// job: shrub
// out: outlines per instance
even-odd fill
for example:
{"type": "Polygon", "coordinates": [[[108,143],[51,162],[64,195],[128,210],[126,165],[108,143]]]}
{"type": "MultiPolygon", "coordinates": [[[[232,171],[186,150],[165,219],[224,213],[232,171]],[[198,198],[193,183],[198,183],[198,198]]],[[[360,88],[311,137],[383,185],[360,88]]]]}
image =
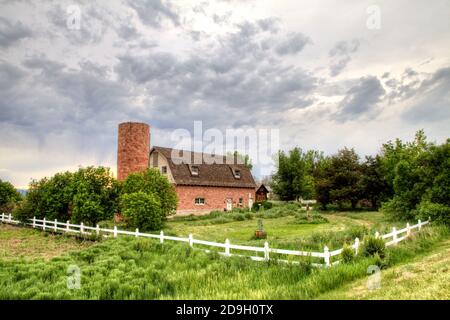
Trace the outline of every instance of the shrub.
{"type": "Polygon", "coordinates": [[[377,255],[381,258],[384,258],[385,254],[385,248],[386,248],[384,240],[381,238],[376,238],[373,236],[365,236],[361,251],[364,256],[373,256],[377,255]]]}
{"type": "Polygon", "coordinates": [[[354,259],[355,255],[354,249],[350,245],[346,244],[344,244],[342,254],[341,252],[342,259],[344,263],[348,263],[352,261],[354,259]]]}
{"type": "Polygon", "coordinates": [[[328,219],[324,217],[317,213],[310,213],[300,212],[302,213],[297,213],[295,217],[295,223],[300,224],[315,224],[328,223],[328,219]]]}
{"type": "Polygon", "coordinates": [[[20,194],[14,187],[11,183],[4,181],[3,182],[0,178],[0,210],[4,213],[11,213],[13,209],[15,204],[22,199],[20,194]]]}
{"type": "Polygon", "coordinates": [[[416,218],[424,220],[428,220],[429,218],[434,222],[445,224],[450,226],[450,207],[444,204],[433,203],[429,201],[422,201],[419,205],[416,211],[416,218]]]}
{"type": "Polygon", "coordinates": [[[137,228],[141,230],[161,230],[164,214],[159,201],[154,195],[140,191],[133,193],[121,195],[121,202],[122,214],[123,214],[125,223],[129,226],[137,228]]]}
{"type": "Polygon", "coordinates": [[[162,211],[162,216],[164,217],[175,214],[178,200],[175,189],[168,179],[157,170],[155,169],[149,169],[142,172],[130,174],[123,183],[122,190],[122,194],[128,194],[138,192],[142,192],[150,194],[157,199],[160,204],[162,211]]]}

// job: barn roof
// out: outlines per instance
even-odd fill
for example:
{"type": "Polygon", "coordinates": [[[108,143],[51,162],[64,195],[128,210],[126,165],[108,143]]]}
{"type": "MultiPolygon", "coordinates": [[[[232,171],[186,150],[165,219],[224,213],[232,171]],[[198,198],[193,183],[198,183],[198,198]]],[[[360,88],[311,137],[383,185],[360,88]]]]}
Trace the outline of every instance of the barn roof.
{"type": "Polygon", "coordinates": [[[233,157],[222,156],[218,155],[214,156],[210,154],[193,152],[184,150],[180,150],[155,146],[151,149],[150,154],[156,151],[164,156],[168,161],[169,165],[175,184],[180,185],[210,186],[223,187],[257,188],[250,170],[245,165],[237,163],[233,157]],[[192,175],[192,166],[198,167],[198,175],[192,175]],[[205,157],[207,162],[213,162],[207,159],[215,159],[217,163],[205,163],[205,157]],[[235,177],[239,171],[240,178],[235,177]],[[188,161],[181,161],[182,157],[188,161]]]}

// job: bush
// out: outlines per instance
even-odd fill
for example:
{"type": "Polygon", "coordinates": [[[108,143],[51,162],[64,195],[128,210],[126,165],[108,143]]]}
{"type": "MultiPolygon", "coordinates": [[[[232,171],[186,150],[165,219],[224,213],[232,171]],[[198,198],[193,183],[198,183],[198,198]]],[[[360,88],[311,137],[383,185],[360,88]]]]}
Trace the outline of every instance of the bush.
{"type": "Polygon", "coordinates": [[[342,254],[341,252],[342,259],[344,263],[348,263],[352,261],[354,259],[355,255],[354,249],[350,245],[346,244],[344,244],[342,254]]]}
{"type": "Polygon", "coordinates": [[[295,216],[295,223],[300,224],[315,224],[328,223],[328,221],[329,220],[317,213],[309,213],[300,212],[302,213],[297,213],[295,216]]]}
{"type": "Polygon", "coordinates": [[[262,202],[258,202],[253,205],[252,210],[254,212],[255,212],[259,211],[263,209],[264,210],[268,210],[272,209],[273,205],[273,203],[268,201],[264,201],[262,202]]]}
{"type": "Polygon", "coordinates": [[[14,187],[11,183],[4,181],[3,182],[0,178],[0,210],[4,213],[11,213],[14,208],[15,204],[22,199],[20,194],[14,187]]]}
{"type": "Polygon", "coordinates": [[[424,220],[428,220],[430,218],[432,221],[450,226],[450,207],[443,204],[433,203],[429,201],[422,201],[419,205],[415,212],[416,212],[416,218],[424,220]]]}
{"type": "Polygon", "coordinates": [[[123,214],[125,223],[129,226],[143,230],[160,230],[162,227],[164,214],[159,201],[154,195],[140,191],[133,193],[121,195],[121,202],[122,214],[123,214]]]}
{"type": "Polygon", "coordinates": [[[123,183],[122,190],[122,195],[138,192],[143,192],[147,194],[150,194],[157,199],[160,204],[162,211],[162,216],[164,217],[175,214],[178,200],[175,189],[168,179],[157,170],[155,169],[149,169],[139,173],[131,173],[123,183]]]}
{"type": "Polygon", "coordinates": [[[386,248],[384,240],[380,238],[376,238],[373,236],[366,236],[364,239],[364,243],[363,243],[361,251],[364,256],[373,256],[377,255],[381,258],[384,258],[385,254],[385,250],[386,248]]]}

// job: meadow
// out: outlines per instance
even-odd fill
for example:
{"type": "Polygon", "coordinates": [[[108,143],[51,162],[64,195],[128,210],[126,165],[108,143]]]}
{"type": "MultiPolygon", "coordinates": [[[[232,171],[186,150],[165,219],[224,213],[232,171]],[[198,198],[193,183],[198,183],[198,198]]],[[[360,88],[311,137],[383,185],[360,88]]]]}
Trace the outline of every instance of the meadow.
{"type": "MultiPolygon", "coordinates": [[[[378,264],[386,271],[386,280],[396,284],[397,268],[404,268],[407,262],[416,263],[422,257],[426,259],[436,251],[442,253],[443,243],[448,243],[450,233],[447,228],[436,226],[427,227],[410,239],[395,247],[389,248],[384,259],[359,256],[351,262],[325,269],[313,268],[307,259],[296,265],[273,262],[257,262],[238,257],[225,258],[214,252],[207,253],[188,246],[184,243],[165,242],[162,246],[157,240],[128,237],[94,241],[18,227],[0,225],[0,238],[2,242],[2,254],[0,258],[0,299],[273,299],[372,298],[368,295],[344,296],[364,285],[369,265],[378,264]],[[81,272],[81,289],[67,289],[68,267],[72,265],[79,267],[81,272]],[[23,245],[14,245],[18,238],[23,245]]],[[[374,212],[331,212],[322,214],[329,222],[316,224],[296,223],[296,214],[281,214],[278,218],[271,216],[263,219],[271,243],[296,246],[303,242],[313,247],[319,247],[326,243],[332,245],[351,238],[360,232],[370,232],[377,228],[389,228],[393,225],[385,220],[381,213],[374,212]]],[[[200,238],[219,241],[229,238],[234,243],[257,243],[262,240],[251,240],[259,213],[252,213],[252,217],[243,220],[225,217],[233,221],[215,223],[220,217],[213,215],[199,218],[191,217],[173,219],[167,223],[166,230],[178,235],[194,234],[200,238]]],[[[409,298],[408,286],[396,292],[396,298],[409,298]]],[[[443,281],[441,277],[427,277],[425,281],[443,281]]],[[[436,292],[438,298],[449,293],[441,290],[436,292]]]]}

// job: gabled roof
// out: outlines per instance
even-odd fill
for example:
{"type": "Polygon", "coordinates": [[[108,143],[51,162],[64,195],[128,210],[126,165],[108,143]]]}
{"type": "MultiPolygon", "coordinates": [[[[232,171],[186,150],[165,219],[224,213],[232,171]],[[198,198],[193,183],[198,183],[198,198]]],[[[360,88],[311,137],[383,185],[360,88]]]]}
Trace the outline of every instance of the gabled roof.
{"type": "Polygon", "coordinates": [[[156,151],[164,156],[168,161],[169,165],[175,184],[180,185],[212,186],[221,187],[230,187],[251,188],[255,189],[256,185],[250,170],[244,164],[236,164],[233,158],[218,155],[214,156],[210,154],[194,152],[169,148],[159,147],[156,146],[151,149],[150,154],[156,151]],[[222,163],[205,163],[205,157],[211,159],[222,160],[222,163]],[[191,166],[198,166],[198,176],[192,175],[191,166]],[[182,162],[178,156],[189,159],[188,163],[182,162]],[[240,172],[240,178],[235,177],[236,171],[240,172]],[[193,160],[202,160],[196,161],[193,160]]]}
{"type": "Polygon", "coordinates": [[[262,184],[258,187],[257,192],[262,191],[266,193],[269,193],[270,192],[268,188],[263,184],[262,184]]]}

